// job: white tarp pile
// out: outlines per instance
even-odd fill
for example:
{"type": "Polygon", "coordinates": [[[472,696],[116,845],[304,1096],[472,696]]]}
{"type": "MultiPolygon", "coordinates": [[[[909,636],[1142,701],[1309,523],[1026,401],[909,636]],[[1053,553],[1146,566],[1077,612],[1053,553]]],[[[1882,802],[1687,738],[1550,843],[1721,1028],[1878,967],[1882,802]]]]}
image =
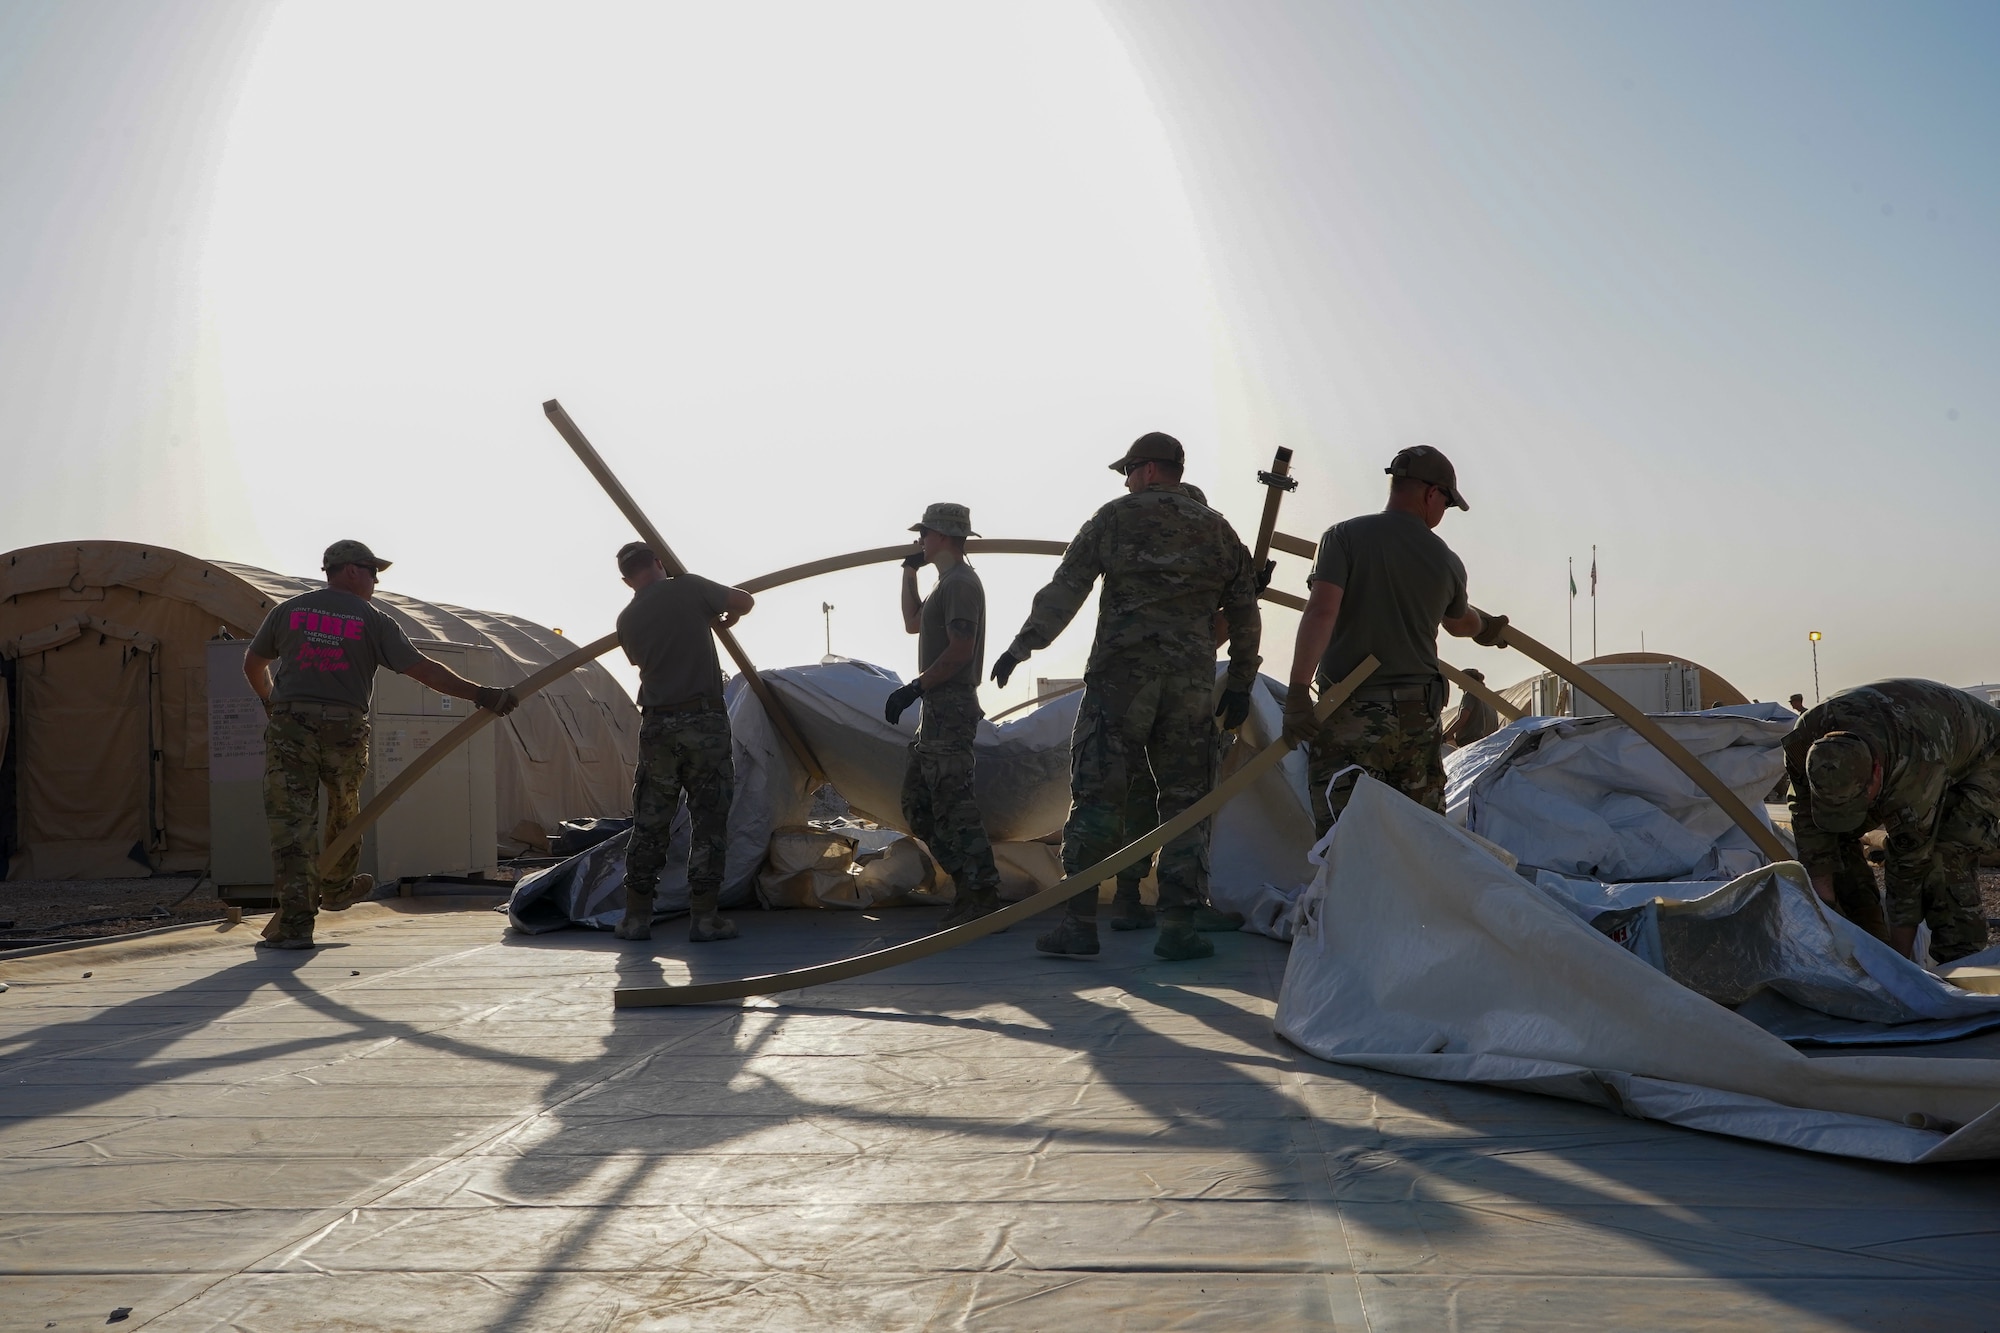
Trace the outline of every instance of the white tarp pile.
{"type": "MultiPolygon", "coordinates": [[[[1899,1162],[2000,1158],[2000,1061],[1876,1056],[1806,1056],[1746,1018],[1690,988],[1615,941],[1491,854],[1476,838],[1379,783],[1363,778],[1341,822],[1315,852],[1323,861],[1306,893],[1275,1021],[1281,1035],[1322,1058],[1420,1077],[1495,1084],[1585,1101],[1627,1114],[1816,1151],[1899,1162]]],[[[1760,878],[1803,894],[1795,864],[1786,862],[1723,889],[1732,905],[1757,898],[1760,878]]],[[[1769,899],[1781,915],[1792,903],[1769,899]]]]}
{"type": "MultiPolygon", "coordinates": [[[[852,660],[762,672],[763,680],[780,696],[833,784],[856,814],[905,834],[899,795],[922,701],[893,726],[881,716],[888,695],[903,682],[893,673],[852,660]]],[[[1003,875],[1003,897],[1023,897],[1060,879],[1059,856],[1043,839],[1060,832],[1069,805],[1069,741],[1081,694],[1071,694],[999,724],[982,721],[976,739],[975,793],[1003,875]]],[[[722,902],[732,907],[750,901],[775,835],[807,821],[814,796],[807,777],[739,675],[725,689],[734,742],[735,783],[722,902]]],[[[1305,799],[1305,756],[1296,753],[1218,815],[1211,841],[1211,880],[1217,902],[1255,909],[1254,899],[1273,896],[1269,884],[1300,885],[1311,872],[1306,857],[1313,836],[1305,799]]],[[[534,933],[579,923],[609,930],[622,914],[623,861],[630,834],[623,834],[519,882],[507,908],[515,928],[534,933]]],[[[1254,692],[1252,716],[1220,767],[1223,775],[1279,734],[1283,693],[1264,678],[1254,692]]],[[[656,907],[662,915],[686,910],[689,820],[684,805],[674,823],[666,868],[656,889],[656,907]]],[[[821,906],[870,906],[843,893],[818,899],[821,906]]],[[[910,895],[913,902],[937,900],[926,892],[910,895]]]]}

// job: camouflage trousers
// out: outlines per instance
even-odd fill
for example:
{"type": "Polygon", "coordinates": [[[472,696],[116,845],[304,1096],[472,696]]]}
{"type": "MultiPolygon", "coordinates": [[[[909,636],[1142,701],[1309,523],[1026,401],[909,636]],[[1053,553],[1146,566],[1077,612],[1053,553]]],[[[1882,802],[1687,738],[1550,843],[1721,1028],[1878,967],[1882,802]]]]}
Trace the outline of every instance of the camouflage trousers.
{"type": "Polygon", "coordinates": [[[1837,860],[1830,871],[1836,907],[1840,914],[1875,937],[1886,941],[1888,934],[1880,892],[1874,871],[1867,861],[1860,839],[1844,839],[1840,845],[1837,860]]]}
{"type": "MultiPolygon", "coordinates": [[[[1123,842],[1128,842],[1159,825],[1158,788],[1149,766],[1143,763],[1132,765],[1124,816],[1123,842]]],[[[1150,856],[1141,859],[1117,874],[1117,885],[1121,895],[1136,898],[1142,881],[1152,868],[1154,858],[1150,856]]]]}
{"type": "Polygon", "coordinates": [[[1986,948],[1990,936],[1977,876],[1980,856],[2000,845],[2000,762],[1972,773],[1943,795],[1928,872],[1915,893],[1893,888],[1888,896],[1887,913],[1891,926],[1914,926],[1921,920],[1931,927],[1930,955],[1940,963],[1955,961],[1986,948]]]}
{"type": "Polygon", "coordinates": [[[997,891],[1001,880],[974,793],[974,738],[982,713],[973,687],[947,686],[923,694],[917,739],[912,743],[901,792],[901,808],[912,833],[926,843],[959,890],[997,891]]]}
{"type": "Polygon", "coordinates": [[[336,838],[356,817],[369,756],[369,723],[363,714],[319,716],[288,712],[279,704],[265,726],[265,802],[279,911],[266,936],[275,939],[311,939],[319,901],[325,891],[344,886],[358,870],[360,846],[347,850],[323,881],[314,868],[322,845],[319,826],[319,795],[323,786],[327,795],[325,840],[336,838]]]}
{"type": "MultiPolygon", "coordinates": [[[[1128,841],[1128,812],[1135,803],[1134,784],[1145,773],[1156,787],[1154,817],[1132,835],[1174,817],[1204,797],[1212,785],[1217,732],[1213,716],[1214,669],[1206,664],[1195,670],[1159,673],[1118,672],[1088,675],[1072,738],[1071,763],[1072,805],[1063,835],[1063,862],[1066,873],[1076,873],[1103,859],[1128,841]]],[[[1193,908],[1206,900],[1209,874],[1208,824],[1206,820],[1162,847],[1158,862],[1159,904],[1162,909],[1193,908]]],[[[1079,917],[1095,917],[1098,889],[1094,886],[1072,898],[1068,911],[1079,917]]]]}
{"type": "Polygon", "coordinates": [[[1353,765],[1432,810],[1442,814],[1445,777],[1442,762],[1440,717],[1422,699],[1403,702],[1351,698],[1334,711],[1311,741],[1309,752],[1309,784],[1316,835],[1323,838],[1350,799],[1355,779],[1351,773],[1328,791],[1328,786],[1336,773],[1353,765]]]}
{"type": "Polygon", "coordinates": [[[634,776],[634,829],[627,855],[626,882],[629,889],[651,892],[665,864],[672,825],[683,793],[687,799],[692,826],[687,875],[692,896],[719,893],[725,870],[728,816],[733,797],[733,763],[731,733],[726,712],[714,711],[647,714],[641,726],[638,763],[634,776]]]}

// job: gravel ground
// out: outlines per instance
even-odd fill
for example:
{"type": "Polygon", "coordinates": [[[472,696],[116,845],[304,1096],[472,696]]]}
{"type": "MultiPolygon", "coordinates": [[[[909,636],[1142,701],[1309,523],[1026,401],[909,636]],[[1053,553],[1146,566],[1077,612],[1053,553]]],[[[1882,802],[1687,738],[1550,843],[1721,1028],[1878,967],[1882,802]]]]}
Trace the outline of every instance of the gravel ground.
{"type": "Polygon", "coordinates": [[[124,933],[178,923],[220,919],[225,912],[213,889],[195,892],[199,877],[184,876],[88,881],[0,881],[0,923],[12,923],[0,929],[0,950],[8,938],[94,937],[124,933]]]}

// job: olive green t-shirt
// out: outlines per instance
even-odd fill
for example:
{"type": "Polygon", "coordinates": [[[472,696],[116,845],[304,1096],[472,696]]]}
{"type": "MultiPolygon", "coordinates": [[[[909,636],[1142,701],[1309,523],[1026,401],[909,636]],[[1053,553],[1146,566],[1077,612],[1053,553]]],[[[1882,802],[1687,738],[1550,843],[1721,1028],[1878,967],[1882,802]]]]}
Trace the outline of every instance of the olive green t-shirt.
{"type": "Polygon", "coordinates": [[[684,704],[705,697],[720,700],[723,682],[711,626],[712,619],[726,609],[730,589],[699,576],[684,574],[655,582],[639,589],[615,622],[621,647],[641,674],[639,703],[642,708],[684,704]]]}
{"type": "Polygon", "coordinates": [[[961,634],[971,634],[974,639],[974,654],[966,664],[940,685],[963,685],[976,688],[982,678],[984,659],[985,607],[983,585],[974,571],[962,561],[941,576],[932,593],[921,603],[919,645],[919,672],[926,670],[944,651],[949,641],[948,627],[956,627],[961,634]]]}
{"type": "Polygon", "coordinates": [[[1312,581],[1339,585],[1344,592],[1334,630],[1317,675],[1321,686],[1342,679],[1369,654],[1381,663],[1365,684],[1375,686],[1427,683],[1441,676],[1435,644],[1441,619],[1463,616],[1468,608],[1466,573],[1460,558],[1416,515],[1394,510],[1349,519],[1330,528],[1320,541],[1312,581]]]}
{"type": "Polygon", "coordinates": [[[283,601],[269,612],[247,648],[251,655],[274,660],[272,703],[313,703],[345,706],[364,713],[369,709],[378,665],[403,674],[423,657],[399,625],[366,598],[325,586],[283,601]]]}

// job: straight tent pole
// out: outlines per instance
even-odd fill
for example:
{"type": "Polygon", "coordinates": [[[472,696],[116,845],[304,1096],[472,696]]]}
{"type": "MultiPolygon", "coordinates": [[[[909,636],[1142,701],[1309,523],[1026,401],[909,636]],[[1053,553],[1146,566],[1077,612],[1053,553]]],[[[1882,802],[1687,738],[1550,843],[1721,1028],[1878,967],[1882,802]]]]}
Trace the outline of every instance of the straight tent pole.
{"type": "MultiPolygon", "coordinates": [[[[1048,889],[971,922],[871,953],[788,972],[725,981],[674,986],[622,986],[614,991],[614,1008],[648,1007],[723,1002],[842,981],[940,953],[1004,929],[1095,887],[1205,820],[1282,761],[1293,748],[1279,738],[1188,809],[1093,866],[1070,875],[1048,889]]],[[[1315,716],[1324,721],[1377,668],[1377,659],[1369,655],[1344,679],[1332,685],[1315,705],[1315,716]]]]}
{"type": "Polygon", "coordinates": [[[1791,861],[1796,857],[1726,784],[1666,731],[1603,682],[1510,624],[1505,631],[1505,644],[1520,651],[1625,722],[1687,776],[1736,823],[1771,862],[1791,861]]]}
{"type": "MultiPolygon", "coordinates": [[[[665,540],[556,399],[550,399],[542,405],[549,420],[670,573],[678,577],[688,572],[665,540]]],[[[785,706],[766,684],[729,629],[717,628],[713,632],[737,666],[749,687],[796,758],[808,772],[814,788],[827,782],[825,771],[785,706]]]]}

